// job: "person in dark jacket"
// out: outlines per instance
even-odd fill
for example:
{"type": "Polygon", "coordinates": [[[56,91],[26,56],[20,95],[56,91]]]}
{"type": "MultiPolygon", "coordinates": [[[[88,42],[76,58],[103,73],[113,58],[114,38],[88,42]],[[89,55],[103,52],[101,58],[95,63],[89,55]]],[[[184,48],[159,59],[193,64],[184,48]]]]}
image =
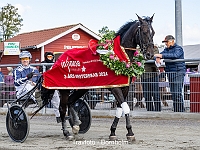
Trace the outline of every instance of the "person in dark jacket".
{"type": "MultiPolygon", "coordinates": [[[[55,63],[53,62],[54,58],[54,54],[51,52],[45,52],[44,57],[45,60],[40,63],[55,63]]],[[[46,67],[45,65],[45,71],[49,70],[51,67],[51,65],[47,65],[46,67]]],[[[40,66],[39,68],[39,72],[42,73],[43,73],[43,66],[40,66]]]]}
{"type": "MultiPolygon", "coordinates": [[[[52,98],[51,103],[53,104],[54,110],[54,111],[56,118],[57,123],[60,123],[61,121],[59,110],[60,100],[58,90],[55,90],[54,94],[52,98]]],[[[44,57],[45,60],[40,63],[55,63],[53,62],[54,58],[54,54],[51,52],[45,52],[44,57]]],[[[39,72],[42,73],[50,69],[51,67],[51,65],[46,65],[45,71],[43,71],[43,66],[40,66],[39,68],[39,72]]]]}
{"type": "MultiPolygon", "coordinates": [[[[173,105],[174,112],[183,112],[185,111],[184,106],[182,91],[183,87],[184,78],[186,70],[186,67],[185,62],[165,62],[165,71],[167,74],[167,75],[169,82],[170,87],[170,91],[172,95],[173,105]]],[[[163,41],[161,42],[165,43],[166,47],[160,54],[155,54],[156,60],[157,63],[161,63],[161,58],[164,59],[184,59],[184,53],[183,48],[175,43],[175,38],[171,35],[167,35],[163,41]]]]}
{"type": "MultiPolygon", "coordinates": [[[[155,63],[145,63],[145,68],[144,66],[145,71],[146,72],[142,74],[141,78],[142,82],[143,94],[145,99],[146,107],[147,111],[161,111],[161,103],[160,99],[159,84],[159,71],[155,63]]],[[[155,45],[154,47],[154,54],[158,54],[159,52],[158,48],[155,45]]]]}

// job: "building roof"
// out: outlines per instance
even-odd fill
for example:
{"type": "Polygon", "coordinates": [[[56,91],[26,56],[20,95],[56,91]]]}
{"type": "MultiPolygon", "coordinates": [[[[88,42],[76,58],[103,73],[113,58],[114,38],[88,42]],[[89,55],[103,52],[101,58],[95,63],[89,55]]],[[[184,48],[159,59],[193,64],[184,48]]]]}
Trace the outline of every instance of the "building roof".
{"type": "MultiPolygon", "coordinates": [[[[77,29],[81,29],[89,34],[95,38],[99,40],[101,38],[97,34],[87,28],[81,24],[79,23],[80,24],[69,25],[55,28],[47,29],[36,31],[24,33],[18,35],[12,38],[5,41],[6,42],[20,42],[20,45],[21,49],[33,48],[39,48],[51,42],[56,40],[61,37],[77,29]]],[[[2,52],[4,48],[3,46],[3,42],[1,42],[0,45],[0,50],[2,50],[2,52]]]]}
{"type": "Polygon", "coordinates": [[[183,46],[184,53],[185,59],[190,59],[199,58],[200,60],[200,44],[196,44],[198,45],[189,45],[183,46]]]}

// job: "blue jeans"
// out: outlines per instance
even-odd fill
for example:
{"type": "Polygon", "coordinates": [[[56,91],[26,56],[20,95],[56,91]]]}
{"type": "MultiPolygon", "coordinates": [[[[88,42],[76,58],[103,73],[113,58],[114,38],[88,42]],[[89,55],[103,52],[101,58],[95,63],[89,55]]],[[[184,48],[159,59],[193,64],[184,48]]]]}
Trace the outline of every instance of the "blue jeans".
{"type": "Polygon", "coordinates": [[[147,111],[161,111],[161,105],[160,98],[159,87],[158,76],[155,76],[151,78],[142,78],[142,82],[143,92],[146,104],[146,107],[147,111]],[[153,96],[153,101],[152,99],[153,96]]]}
{"type": "Polygon", "coordinates": [[[169,82],[170,90],[170,91],[172,95],[173,104],[174,112],[183,112],[185,111],[184,106],[182,91],[183,87],[184,78],[185,74],[184,73],[180,73],[170,72],[172,73],[167,73],[169,82]]]}

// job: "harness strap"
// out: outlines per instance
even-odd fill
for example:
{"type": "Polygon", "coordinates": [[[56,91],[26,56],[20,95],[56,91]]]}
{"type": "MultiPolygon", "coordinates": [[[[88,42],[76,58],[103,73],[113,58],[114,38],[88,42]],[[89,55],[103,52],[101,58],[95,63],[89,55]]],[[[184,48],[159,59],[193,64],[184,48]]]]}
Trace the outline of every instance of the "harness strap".
{"type": "Polygon", "coordinates": [[[134,50],[138,50],[135,48],[125,48],[123,49],[134,50]]]}

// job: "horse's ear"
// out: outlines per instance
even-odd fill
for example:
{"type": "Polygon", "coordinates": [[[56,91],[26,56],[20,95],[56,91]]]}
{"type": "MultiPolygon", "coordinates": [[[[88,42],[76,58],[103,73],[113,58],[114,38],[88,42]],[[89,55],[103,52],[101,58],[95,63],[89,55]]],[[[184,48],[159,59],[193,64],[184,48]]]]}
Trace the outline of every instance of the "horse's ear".
{"type": "Polygon", "coordinates": [[[155,12],[150,19],[151,21],[152,22],[155,12]]]}
{"type": "Polygon", "coordinates": [[[144,20],[139,16],[136,14],[138,18],[139,22],[140,21],[144,20]]]}

